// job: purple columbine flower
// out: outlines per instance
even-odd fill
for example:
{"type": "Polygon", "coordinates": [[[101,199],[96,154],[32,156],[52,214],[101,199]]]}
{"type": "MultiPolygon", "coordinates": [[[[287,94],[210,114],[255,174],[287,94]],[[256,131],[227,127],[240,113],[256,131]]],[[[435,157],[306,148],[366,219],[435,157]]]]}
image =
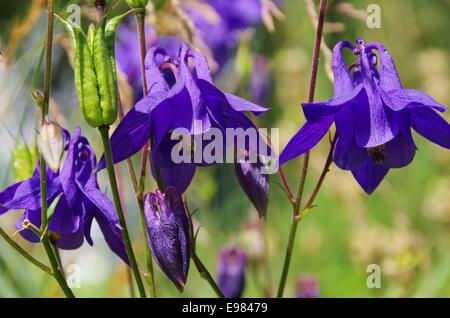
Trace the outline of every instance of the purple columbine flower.
{"type": "MultiPolygon", "coordinates": [[[[197,165],[205,165],[205,162],[195,163],[189,162],[175,163],[171,157],[173,147],[178,144],[180,140],[172,140],[172,131],[182,128],[192,135],[201,135],[207,132],[212,128],[220,129],[225,137],[227,128],[257,129],[252,121],[245,115],[244,111],[250,111],[257,115],[268,110],[232,94],[224,93],[213,84],[206,58],[200,52],[191,50],[186,44],[182,44],[176,59],[171,58],[162,48],[151,48],[147,54],[146,61],[146,68],[149,91],[147,96],[142,99],[129,111],[111,136],[111,143],[114,162],[119,162],[128,158],[140,150],[149,139],[153,139],[151,158],[159,167],[165,188],[172,186],[182,193],[186,190],[192,179],[197,165]],[[192,70],[189,66],[189,60],[194,65],[192,70]]],[[[97,168],[102,170],[105,166],[105,162],[102,158],[97,168]]],[[[258,146],[258,150],[265,156],[264,150],[258,146]]],[[[197,145],[200,150],[202,145],[197,145]]]]}
{"type": "Polygon", "coordinates": [[[297,288],[297,298],[319,298],[320,296],[319,281],[313,276],[308,275],[304,275],[299,278],[297,288]]]}
{"type": "MultiPolygon", "coordinates": [[[[116,36],[117,40],[115,47],[115,55],[118,67],[127,77],[129,83],[133,89],[135,98],[136,101],[142,98],[142,79],[140,61],[140,50],[135,17],[131,17],[119,25],[116,36]]],[[[175,55],[182,41],[177,38],[178,37],[170,36],[157,37],[150,24],[146,24],[145,27],[147,50],[153,47],[161,47],[175,55]]]]}
{"type": "MultiPolygon", "coordinates": [[[[80,247],[85,239],[91,246],[93,242],[90,233],[93,218],[97,221],[108,245],[114,253],[128,263],[128,259],[123,241],[121,230],[113,204],[105,194],[98,187],[96,176],[92,173],[96,163],[95,154],[87,139],[81,135],[80,127],[76,127],[71,138],[68,132],[64,131],[67,143],[66,148],[66,158],[60,171],[54,172],[48,167],[46,172],[47,182],[47,198],[49,206],[59,196],[59,200],[49,223],[48,231],[53,243],[59,248],[68,250],[80,247]]],[[[12,185],[0,193],[0,215],[12,210],[26,210],[15,226],[24,238],[29,241],[35,243],[40,242],[40,237],[30,230],[22,227],[23,220],[27,220],[37,227],[41,227],[41,204],[40,181],[40,170],[38,164],[32,177],[12,185]]]]}
{"type": "Polygon", "coordinates": [[[372,193],[391,168],[400,168],[409,164],[414,158],[416,148],[411,132],[411,128],[429,140],[445,148],[450,149],[450,126],[436,111],[442,112],[447,109],[428,95],[420,91],[411,89],[403,89],[392,58],[383,45],[375,42],[367,45],[361,40],[357,40],[357,47],[348,41],[338,43],[335,47],[333,53],[334,95],[329,101],[314,103],[306,103],[302,105],[307,122],[290,141],[280,156],[280,165],[306,152],[319,142],[334,122],[336,126],[338,138],[334,151],[333,159],[337,166],[345,170],[351,170],[356,180],[367,193],[372,193]],[[351,49],[359,58],[359,62],[347,67],[342,56],[343,48],[351,49]],[[379,54],[379,62],[375,53],[379,54]]]}
{"type": "Polygon", "coordinates": [[[144,200],[144,205],[148,234],[148,241],[154,258],[158,265],[162,270],[175,285],[180,292],[183,291],[188,275],[190,259],[190,251],[189,228],[188,221],[183,202],[180,194],[176,189],[171,187],[166,190],[165,195],[158,190],[153,193],[146,193],[144,200]]]}
{"type": "Polygon", "coordinates": [[[242,249],[236,248],[223,248],[220,252],[217,263],[217,271],[218,275],[217,280],[218,286],[226,298],[240,298],[244,290],[245,284],[245,269],[247,261],[246,253],[242,249]]]}
{"type": "Polygon", "coordinates": [[[200,37],[211,50],[215,59],[220,66],[223,66],[238,46],[240,37],[244,30],[257,25],[262,22],[262,10],[263,8],[261,0],[207,0],[206,3],[210,5],[216,12],[218,16],[218,21],[212,21],[202,12],[198,10],[188,8],[187,12],[193,21],[197,32],[200,37]]]}

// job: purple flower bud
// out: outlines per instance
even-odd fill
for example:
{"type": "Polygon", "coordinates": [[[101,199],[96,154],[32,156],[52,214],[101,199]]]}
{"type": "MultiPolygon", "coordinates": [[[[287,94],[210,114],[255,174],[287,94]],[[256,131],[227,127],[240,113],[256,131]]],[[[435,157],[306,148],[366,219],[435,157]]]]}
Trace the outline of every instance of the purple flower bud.
{"type": "Polygon", "coordinates": [[[40,153],[45,159],[48,165],[53,172],[58,172],[65,145],[65,139],[64,134],[60,126],[56,123],[47,119],[42,126],[40,133],[37,140],[38,145],[40,153]]]}
{"type": "Polygon", "coordinates": [[[260,217],[265,217],[266,215],[268,202],[269,184],[269,178],[268,174],[262,174],[261,171],[263,164],[261,163],[251,163],[247,161],[243,162],[237,162],[235,165],[235,172],[238,180],[242,188],[246,194],[257,210],[260,217]]]}
{"type": "Polygon", "coordinates": [[[247,260],[246,254],[243,250],[236,248],[223,248],[219,254],[217,267],[218,277],[217,281],[220,289],[226,298],[240,298],[243,292],[245,283],[245,268],[247,260]]]}
{"type": "Polygon", "coordinates": [[[148,241],[154,258],[156,262],[161,269],[176,286],[180,292],[183,291],[188,274],[190,257],[190,245],[188,221],[180,193],[174,187],[169,187],[164,194],[158,190],[153,193],[147,193],[144,199],[144,205],[148,234],[148,241]]]}
{"type": "Polygon", "coordinates": [[[297,298],[319,298],[320,296],[319,283],[317,279],[313,276],[307,275],[305,275],[300,277],[298,281],[298,285],[297,298]]]}

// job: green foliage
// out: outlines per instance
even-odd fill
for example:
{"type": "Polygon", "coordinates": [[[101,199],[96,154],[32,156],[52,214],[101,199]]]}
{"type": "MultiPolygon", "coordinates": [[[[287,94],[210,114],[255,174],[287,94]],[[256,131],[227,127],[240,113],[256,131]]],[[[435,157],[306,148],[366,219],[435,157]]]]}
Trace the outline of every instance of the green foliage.
{"type": "Polygon", "coordinates": [[[12,152],[12,164],[14,179],[16,182],[19,181],[24,180],[31,177],[35,169],[37,162],[38,157],[36,147],[31,147],[23,143],[17,142],[15,148],[12,152]]]}

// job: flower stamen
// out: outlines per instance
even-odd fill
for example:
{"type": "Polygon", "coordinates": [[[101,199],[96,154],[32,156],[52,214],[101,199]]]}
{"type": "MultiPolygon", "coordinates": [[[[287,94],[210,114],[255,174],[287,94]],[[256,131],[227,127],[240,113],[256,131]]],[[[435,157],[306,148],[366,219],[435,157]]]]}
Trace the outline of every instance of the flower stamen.
{"type": "Polygon", "coordinates": [[[379,146],[368,148],[367,149],[368,153],[374,164],[380,164],[385,160],[385,156],[384,152],[385,148],[385,145],[379,145],[379,146]]]}

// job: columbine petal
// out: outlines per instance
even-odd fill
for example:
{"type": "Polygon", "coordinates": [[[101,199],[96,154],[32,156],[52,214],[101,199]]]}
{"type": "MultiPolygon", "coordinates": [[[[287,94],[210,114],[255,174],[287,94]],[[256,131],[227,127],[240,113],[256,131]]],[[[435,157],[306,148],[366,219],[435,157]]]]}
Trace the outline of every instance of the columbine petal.
{"type": "Polygon", "coordinates": [[[431,141],[445,148],[450,149],[450,125],[439,115],[433,110],[428,108],[421,107],[411,109],[411,117],[412,127],[420,134],[431,141]]]}
{"type": "Polygon", "coordinates": [[[413,139],[411,133],[410,121],[410,117],[407,111],[401,111],[396,113],[399,124],[400,131],[396,137],[385,145],[383,151],[384,155],[384,159],[381,164],[388,168],[400,168],[405,166],[412,162],[414,158],[416,151],[416,147],[413,139]]]}
{"type": "Polygon", "coordinates": [[[69,206],[65,195],[60,197],[49,225],[49,230],[60,233],[72,233],[77,232],[80,226],[81,218],[80,214],[82,211],[80,197],[78,196],[75,197],[73,206],[69,206]]]}
{"type": "Polygon", "coordinates": [[[356,116],[354,116],[355,108],[354,106],[349,106],[344,108],[336,115],[335,120],[336,129],[338,137],[333,154],[333,159],[337,166],[345,170],[357,169],[363,164],[367,156],[367,149],[357,146],[354,135],[356,120],[356,116]]]}
{"type": "Polygon", "coordinates": [[[389,169],[381,165],[377,164],[373,164],[371,159],[367,156],[365,163],[358,169],[352,170],[353,175],[360,185],[365,191],[366,193],[371,194],[378,186],[384,178],[387,173],[389,169]]]}
{"type": "Polygon", "coordinates": [[[346,41],[342,41],[337,43],[333,50],[333,62],[334,88],[334,94],[333,99],[340,101],[344,101],[350,99],[350,95],[352,94],[354,86],[350,73],[344,59],[342,55],[342,51],[345,47],[352,50],[355,49],[354,45],[350,42],[346,41]]]}
{"type": "Polygon", "coordinates": [[[384,46],[379,43],[375,42],[374,43],[370,43],[367,47],[368,50],[375,48],[378,50],[380,58],[380,85],[383,90],[388,91],[396,89],[401,89],[402,85],[395,67],[395,65],[391,56],[384,46]]]}
{"type": "Polygon", "coordinates": [[[329,129],[332,124],[334,120],[334,116],[326,116],[321,118],[321,120],[316,122],[306,122],[302,128],[295,134],[284,149],[280,155],[279,160],[280,166],[288,161],[297,157],[308,151],[316,145],[323,137],[329,129]]]}
{"type": "Polygon", "coordinates": [[[361,147],[375,147],[386,143],[394,138],[398,132],[398,126],[395,120],[391,119],[393,115],[390,109],[385,107],[380,96],[378,95],[372,95],[372,99],[361,103],[357,108],[357,120],[355,136],[357,144],[361,147]]]}

